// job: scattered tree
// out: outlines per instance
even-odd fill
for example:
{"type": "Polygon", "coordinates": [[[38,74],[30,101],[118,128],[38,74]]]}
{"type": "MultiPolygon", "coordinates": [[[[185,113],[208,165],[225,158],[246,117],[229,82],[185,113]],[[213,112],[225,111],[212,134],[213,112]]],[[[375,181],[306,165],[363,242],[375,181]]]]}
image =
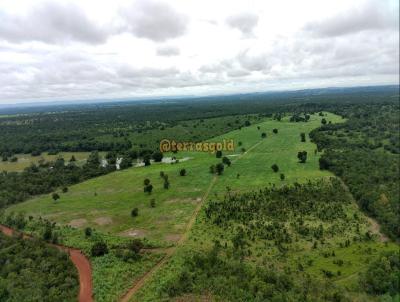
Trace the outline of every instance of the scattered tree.
{"type": "Polygon", "coordinates": [[[221,163],[219,163],[215,166],[216,172],[219,176],[220,175],[223,173],[224,169],[224,165],[221,163]]]}
{"type": "Polygon", "coordinates": [[[91,237],[92,233],[92,229],[90,227],[86,227],[84,231],[85,235],[85,237],[91,237]]]}
{"type": "Polygon", "coordinates": [[[300,162],[301,163],[305,163],[307,159],[307,152],[305,151],[299,151],[297,156],[300,162]]]}
{"type": "Polygon", "coordinates": [[[52,195],[52,199],[55,201],[57,201],[60,197],[58,193],[53,193],[52,195]]]}
{"type": "Polygon", "coordinates": [[[267,135],[264,131],[261,135],[261,138],[266,138],[267,136],[267,135]]]}
{"type": "Polygon", "coordinates": [[[94,257],[102,256],[108,253],[108,248],[106,243],[99,241],[94,244],[91,249],[91,255],[94,257]]]}
{"type": "Polygon", "coordinates": [[[218,150],[217,152],[216,150],[216,158],[221,158],[222,156],[222,151],[218,150]]]}
{"type": "Polygon", "coordinates": [[[285,176],[282,172],[280,175],[280,177],[281,181],[285,180],[285,176]]]}
{"type": "Polygon", "coordinates": [[[229,168],[231,165],[231,160],[227,157],[223,157],[222,160],[223,164],[227,165],[229,168]]]}
{"type": "Polygon", "coordinates": [[[271,167],[271,168],[275,173],[279,171],[279,168],[277,164],[273,164],[271,167]]]}
{"type": "Polygon", "coordinates": [[[134,208],[133,210],[132,208],[131,215],[133,217],[137,217],[138,215],[138,208],[134,208]]]}
{"type": "Polygon", "coordinates": [[[179,173],[180,175],[181,176],[185,176],[186,174],[186,169],[182,168],[184,169],[181,169],[179,173]]]}
{"type": "Polygon", "coordinates": [[[274,128],[273,131],[274,134],[277,134],[278,133],[278,129],[276,128],[274,128]]]}
{"type": "Polygon", "coordinates": [[[301,142],[306,142],[306,137],[305,133],[302,133],[300,134],[301,138],[301,142]]]}

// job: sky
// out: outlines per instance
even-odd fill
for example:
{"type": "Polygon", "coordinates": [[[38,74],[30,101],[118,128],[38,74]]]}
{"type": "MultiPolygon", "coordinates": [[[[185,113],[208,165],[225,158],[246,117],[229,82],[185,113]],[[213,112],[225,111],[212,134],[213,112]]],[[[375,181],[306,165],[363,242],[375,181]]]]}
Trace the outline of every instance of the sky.
{"type": "Polygon", "coordinates": [[[110,1],[90,0],[62,1],[0,0],[0,104],[23,103],[33,101],[51,101],[106,98],[121,98],[181,95],[201,95],[313,88],[397,84],[399,80],[399,0],[290,0],[269,1],[263,0],[114,0],[110,1]]]}

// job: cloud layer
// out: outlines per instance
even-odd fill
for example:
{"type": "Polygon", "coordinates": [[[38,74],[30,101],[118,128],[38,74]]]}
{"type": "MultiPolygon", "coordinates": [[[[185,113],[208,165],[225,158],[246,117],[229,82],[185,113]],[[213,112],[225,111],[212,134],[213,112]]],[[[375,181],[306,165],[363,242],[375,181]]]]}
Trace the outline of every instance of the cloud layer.
{"type": "Polygon", "coordinates": [[[198,94],[286,89],[325,86],[340,86],[397,83],[399,75],[399,31],[398,2],[386,0],[357,0],[351,4],[343,0],[323,4],[316,0],[305,1],[298,4],[284,0],[275,3],[259,0],[250,8],[247,1],[178,0],[172,1],[138,0],[129,2],[121,0],[105,3],[92,0],[78,1],[40,1],[33,6],[29,0],[16,0],[12,3],[0,1],[0,104],[39,99],[73,99],[105,97],[123,97],[147,95],[198,94]]]}

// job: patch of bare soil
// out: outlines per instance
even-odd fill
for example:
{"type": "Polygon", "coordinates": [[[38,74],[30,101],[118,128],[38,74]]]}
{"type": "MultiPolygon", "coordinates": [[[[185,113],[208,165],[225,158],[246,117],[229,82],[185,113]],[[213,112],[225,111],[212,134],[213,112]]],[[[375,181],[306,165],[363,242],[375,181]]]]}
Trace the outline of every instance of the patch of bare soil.
{"type": "Polygon", "coordinates": [[[102,226],[103,225],[107,225],[112,223],[112,218],[110,217],[99,217],[94,220],[95,223],[102,226]]]}
{"type": "Polygon", "coordinates": [[[147,231],[142,229],[129,229],[119,234],[122,236],[133,237],[141,238],[139,237],[145,237],[147,233],[147,231]]]}
{"type": "Polygon", "coordinates": [[[73,227],[81,227],[87,223],[87,220],[82,218],[80,219],[75,219],[70,221],[69,225],[73,227]]]}
{"type": "Polygon", "coordinates": [[[165,240],[167,241],[174,242],[178,242],[180,240],[181,236],[180,234],[168,234],[165,236],[165,240]]]}
{"type": "Polygon", "coordinates": [[[389,239],[382,233],[381,233],[380,229],[380,225],[374,219],[370,217],[366,217],[369,224],[369,229],[373,235],[374,234],[378,236],[378,237],[381,242],[387,242],[389,239]]]}

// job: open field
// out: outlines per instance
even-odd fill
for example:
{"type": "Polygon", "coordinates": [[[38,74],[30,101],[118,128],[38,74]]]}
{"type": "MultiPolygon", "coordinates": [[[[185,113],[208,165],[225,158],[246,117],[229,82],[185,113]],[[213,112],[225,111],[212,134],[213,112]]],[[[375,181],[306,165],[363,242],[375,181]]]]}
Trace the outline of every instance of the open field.
{"type": "MultiPolygon", "coordinates": [[[[4,171],[11,172],[15,171],[19,172],[32,165],[33,164],[37,164],[42,161],[53,161],[60,157],[64,158],[68,162],[72,156],[74,156],[78,165],[84,164],[90,152],[61,152],[56,155],[51,155],[44,153],[39,156],[33,156],[29,154],[18,154],[14,156],[18,158],[17,162],[4,161],[0,161],[0,171],[4,171]]],[[[100,152],[100,156],[104,156],[105,152],[100,152]]]]}
{"type": "MultiPolygon", "coordinates": [[[[210,165],[218,163],[220,159],[215,158],[215,154],[187,152],[179,152],[177,158],[191,157],[187,161],[176,164],[153,164],[148,167],[137,167],[96,178],[70,187],[68,193],[62,193],[59,201],[54,202],[50,195],[41,196],[11,207],[7,211],[23,211],[30,215],[44,217],[63,224],[70,224],[77,227],[91,226],[99,230],[127,236],[142,237],[172,243],[178,240],[183,231],[192,211],[196,206],[212,178],[209,169],[210,165]],[[143,193],[143,181],[146,178],[150,179],[154,187],[152,195],[143,193]],[[170,190],[163,189],[163,183],[159,174],[162,170],[169,176],[170,190]],[[138,217],[132,218],[129,212],[136,207],[140,210],[138,217]],[[182,167],[188,171],[186,177],[179,176],[179,171],[182,167]],[[152,209],[149,204],[151,199],[155,199],[156,207],[152,209]]],[[[300,142],[300,132],[307,132],[320,125],[320,117],[314,115],[309,123],[292,123],[285,119],[281,121],[269,120],[222,135],[210,141],[219,141],[223,139],[234,139],[236,146],[230,157],[233,163],[218,180],[212,192],[224,192],[228,186],[233,190],[247,190],[272,183],[279,184],[305,181],[331,175],[329,172],[318,170],[318,154],[314,154],[315,145],[309,142],[300,142]],[[297,151],[308,151],[308,161],[304,164],[298,163],[297,151]],[[281,170],[275,174],[270,167],[275,162],[281,170]],[[248,149],[255,146],[249,153],[242,157],[241,148],[248,149]],[[281,181],[279,177],[280,172],[285,174],[285,181],[281,181]],[[267,132],[267,138],[261,139],[261,132],[267,132]],[[278,134],[271,133],[274,128],[278,128],[278,134]]],[[[329,113],[327,119],[336,122],[343,120],[329,113]]]]}

